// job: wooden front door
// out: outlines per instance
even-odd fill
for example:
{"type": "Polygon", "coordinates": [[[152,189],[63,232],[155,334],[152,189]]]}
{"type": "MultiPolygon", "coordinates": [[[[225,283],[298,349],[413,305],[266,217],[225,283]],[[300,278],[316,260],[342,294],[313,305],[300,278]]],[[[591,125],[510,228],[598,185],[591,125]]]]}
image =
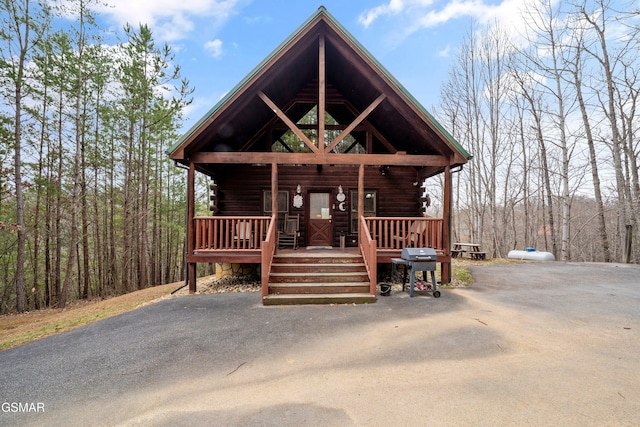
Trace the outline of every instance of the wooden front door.
{"type": "Polygon", "coordinates": [[[309,192],[309,214],[307,230],[308,239],[307,244],[310,246],[333,246],[333,230],[331,206],[330,202],[331,198],[331,193],[323,192],[309,192]]]}

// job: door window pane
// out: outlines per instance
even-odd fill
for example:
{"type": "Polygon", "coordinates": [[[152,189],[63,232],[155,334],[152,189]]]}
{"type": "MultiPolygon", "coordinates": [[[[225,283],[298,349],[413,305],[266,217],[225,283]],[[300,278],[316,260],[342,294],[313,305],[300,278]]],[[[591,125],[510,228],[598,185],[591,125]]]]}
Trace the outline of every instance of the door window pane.
{"type": "Polygon", "coordinates": [[[310,218],[321,219],[330,219],[329,198],[329,193],[311,193],[309,206],[310,212],[310,218]]]}

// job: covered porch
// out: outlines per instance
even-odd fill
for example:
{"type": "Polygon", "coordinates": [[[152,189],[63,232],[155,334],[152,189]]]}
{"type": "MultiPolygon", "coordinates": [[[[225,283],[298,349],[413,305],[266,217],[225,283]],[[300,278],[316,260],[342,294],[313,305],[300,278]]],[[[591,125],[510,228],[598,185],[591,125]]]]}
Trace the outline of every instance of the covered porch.
{"type": "MultiPolygon", "coordinates": [[[[192,267],[193,277],[189,279],[190,292],[195,292],[195,264],[203,262],[251,263],[260,265],[263,299],[268,297],[272,292],[270,288],[272,267],[276,254],[288,252],[290,257],[293,250],[278,250],[278,237],[277,216],[199,216],[193,218],[193,242],[187,261],[192,267]]],[[[446,283],[450,281],[450,250],[445,237],[445,220],[441,218],[409,217],[367,217],[361,216],[359,222],[358,245],[353,248],[340,247],[323,249],[322,253],[314,251],[310,252],[304,247],[297,249],[295,256],[318,260],[323,255],[340,257],[346,254],[360,256],[366,270],[368,288],[367,293],[375,300],[377,289],[378,264],[387,264],[391,262],[391,258],[398,257],[405,246],[435,248],[438,255],[437,261],[442,265],[442,281],[446,283]]]]}

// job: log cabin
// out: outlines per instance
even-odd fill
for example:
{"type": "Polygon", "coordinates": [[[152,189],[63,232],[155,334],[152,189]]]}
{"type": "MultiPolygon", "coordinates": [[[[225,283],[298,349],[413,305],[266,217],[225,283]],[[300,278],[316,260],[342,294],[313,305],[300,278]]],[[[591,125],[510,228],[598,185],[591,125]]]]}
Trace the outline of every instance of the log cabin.
{"type": "Polygon", "coordinates": [[[389,262],[406,246],[435,248],[444,284],[451,279],[451,210],[452,174],[472,158],[431,114],[322,6],[295,31],[169,149],[169,157],[187,170],[187,280],[191,294],[196,291],[196,267],[198,263],[259,264],[263,304],[372,302],[376,301],[378,267],[389,262]],[[422,182],[443,173],[442,218],[427,218],[424,211],[427,201],[422,182]],[[195,216],[195,174],[203,174],[211,179],[211,216],[195,216]]]}

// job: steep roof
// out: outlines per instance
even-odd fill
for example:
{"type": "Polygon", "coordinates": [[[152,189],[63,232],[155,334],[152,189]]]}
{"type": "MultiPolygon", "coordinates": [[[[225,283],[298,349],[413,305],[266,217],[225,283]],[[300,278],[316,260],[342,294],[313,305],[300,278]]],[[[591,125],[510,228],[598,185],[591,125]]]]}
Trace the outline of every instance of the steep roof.
{"type": "MultiPolygon", "coordinates": [[[[189,130],[180,139],[168,152],[172,159],[186,163],[193,152],[251,152],[270,151],[275,132],[284,132],[286,128],[265,99],[269,100],[295,124],[315,105],[319,105],[320,60],[325,62],[324,82],[320,87],[325,89],[325,111],[340,123],[347,125],[353,122],[359,114],[368,109],[364,122],[375,131],[370,143],[371,153],[395,153],[442,156],[448,159],[447,164],[454,166],[465,163],[472,157],[405,88],[323,7],[321,7],[310,17],[189,130]]],[[[364,134],[359,134],[355,127],[351,134],[363,143],[364,134]]],[[[428,174],[438,173],[443,167],[435,167],[428,174]]]]}

